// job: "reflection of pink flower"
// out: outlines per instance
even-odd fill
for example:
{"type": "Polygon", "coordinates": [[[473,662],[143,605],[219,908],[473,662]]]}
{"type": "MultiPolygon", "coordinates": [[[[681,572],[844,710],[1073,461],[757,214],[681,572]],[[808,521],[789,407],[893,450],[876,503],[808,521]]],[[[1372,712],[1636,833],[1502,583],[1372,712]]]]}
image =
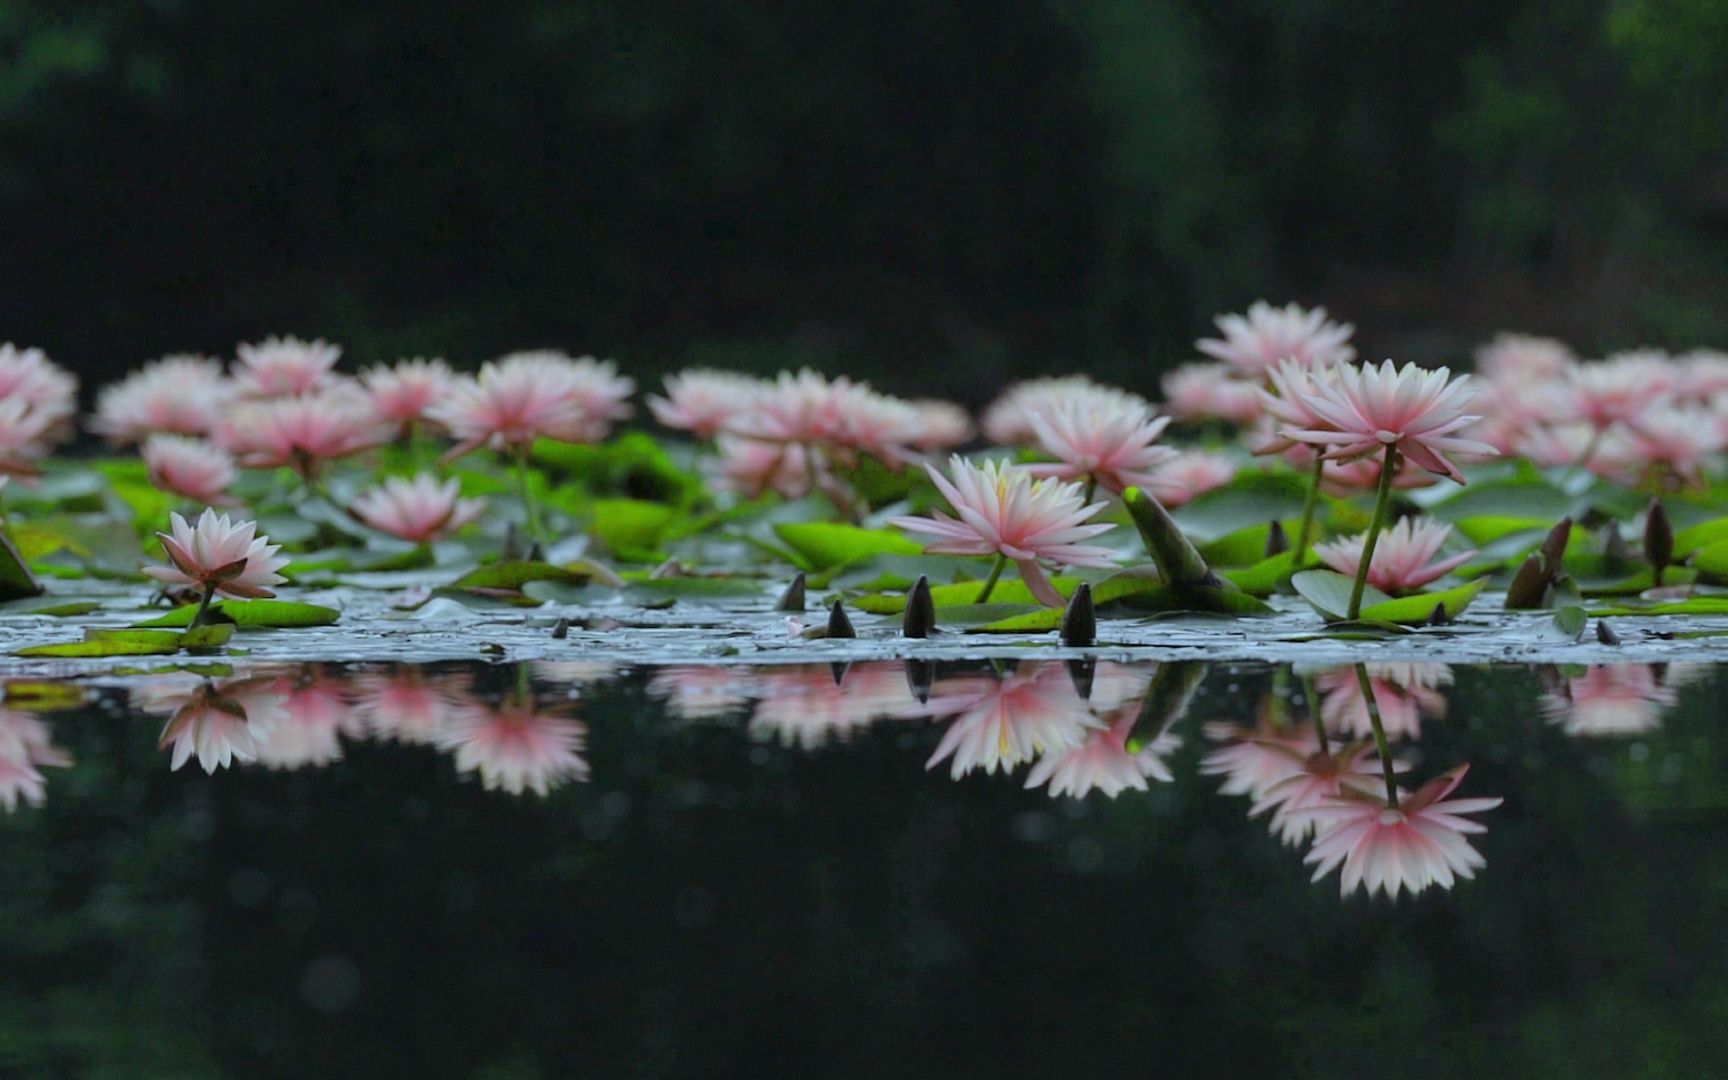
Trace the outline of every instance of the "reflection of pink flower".
{"type": "Polygon", "coordinates": [[[1302,772],[1302,762],[1319,750],[1317,738],[1307,729],[1280,729],[1263,718],[1252,730],[1233,723],[1208,723],[1204,729],[1208,738],[1224,743],[1203,757],[1200,768],[1201,774],[1223,776],[1219,791],[1223,795],[1246,795],[1258,801],[1277,784],[1302,772]]]}
{"type": "Polygon", "coordinates": [[[845,740],[877,720],[918,713],[905,684],[903,664],[898,662],[870,662],[851,665],[837,680],[828,665],[811,665],[763,670],[758,677],[754,690],[759,700],[748,728],[756,738],[776,737],[782,745],[812,750],[832,739],[845,740]]]}
{"type": "Polygon", "coordinates": [[[749,667],[713,665],[674,665],[655,669],[647,688],[648,695],[662,701],[671,716],[684,721],[697,721],[718,719],[739,710],[751,700],[757,681],[755,673],[749,667]]]}
{"type": "MultiPolygon", "coordinates": [[[[1432,562],[1451,532],[1451,526],[1425,519],[1402,518],[1396,525],[1382,533],[1368,572],[1368,583],[1381,591],[1396,594],[1414,591],[1438,579],[1469,560],[1477,553],[1471,550],[1432,562]]],[[[1313,550],[1330,568],[1353,578],[1359,569],[1367,533],[1362,533],[1325,543],[1315,544],[1313,550]]]]}
{"type": "Polygon", "coordinates": [[[1200,496],[1230,483],[1238,473],[1238,465],[1234,459],[1222,454],[1195,451],[1183,453],[1155,470],[1149,481],[1149,491],[1167,508],[1182,506],[1200,496]]]}
{"type": "Polygon", "coordinates": [[[1330,378],[1307,383],[1304,405],[1331,426],[1327,429],[1286,429],[1281,433],[1297,441],[1329,446],[1327,458],[1347,459],[1376,453],[1392,445],[1422,468],[1462,483],[1464,478],[1446,454],[1494,456],[1494,447],[1455,434],[1479,418],[1464,411],[1475,391],[1467,375],[1452,379],[1449,369],[1424,370],[1411,363],[1396,369],[1389,359],[1379,366],[1339,366],[1330,378]]]}
{"type": "Polygon", "coordinates": [[[202,440],[175,435],[153,435],[146,439],[141,450],[151,483],[162,490],[205,504],[223,504],[236,476],[236,469],[232,456],[222,449],[202,440]]]}
{"type": "Polygon", "coordinates": [[[223,374],[221,361],[197,355],[175,354],[150,362],[124,379],[103,388],[98,395],[96,415],[89,428],[117,444],[134,443],[154,434],[209,435],[231,397],[232,387],[223,374]]]}
{"type": "Polygon", "coordinates": [[[269,398],[306,394],[325,388],[342,348],[319,339],[309,342],[288,336],[268,338],[260,344],[242,344],[237,347],[238,363],[235,373],[237,387],[247,396],[269,398]]]}
{"type": "Polygon", "coordinates": [[[286,696],[275,678],[230,679],[220,684],[169,677],[163,681],[148,683],[135,692],[138,705],[146,712],[171,712],[158,743],[161,748],[172,747],[170,767],[176,771],[195,755],[208,774],[237,762],[255,761],[260,745],[286,716],[286,696]]]}
{"type": "Polygon", "coordinates": [[[340,735],[357,736],[361,730],[342,683],[328,678],[316,677],[296,687],[291,679],[282,679],[275,688],[283,697],[283,715],[268,733],[257,742],[255,753],[257,762],[271,769],[286,770],[325,766],[343,759],[340,735]]]}
{"type": "Polygon", "coordinates": [[[1002,555],[1016,562],[1028,587],[1045,603],[1062,604],[1036,564],[1041,557],[1069,566],[1112,567],[1111,550],[1081,542],[1111,529],[1109,525],[1085,523],[1105,506],[1101,503],[1087,503],[1079,484],[1035,478],[1023,468],[992,460],[979,467],[956,455],[950,462],[951,480],[932,466],[926,466],[932,480],[959,516],[956,520],[937,510],[933,519],[900,516],[891,522],[900,528],[940,538],[925,549],[931,553],[969,555],[1002,555]]]}
{"type": "Polygon", "coordinates": [[[422,473],[412,478],[390,477],[355,496],[350,508],[354,516],[373,528],[402,540],[424,544],[452,535],[482,515],[486,505],[485,499],[460,499],[458,481],[452,478],[441,483],[429,474],[422,473]]]}
{"type": "Polygon", "coordinates": [[[264,537],[256,536],[256,522],[234,521],[207,508],[193,527],[178,513],[171,514],[172,535],[158,533],[173,565],[144,567],[146,574],[171,585],[194,585],[236,598],[257,598],[274,596],[268,587],[286,581],[277,571],[290,562],[264,537]]]}
{"type": "Polygon", "coordinates": [[[1566,681],[1564,693],[1545,694],[1542,703],[1542,712],[1568,734],[1582,736],[1620,736],[1640,734],[1659,727],[1663,713],[1677,701],[1674,690],[1658,683],[1651,666],[1639,664],[1615,664],[1589,668],[1583,675],[1566,681]]]}
{"type": "Polygon", "coordinates": [[[1218,316],[1215,321],[1223,335],[1223,339],[1203,339],[1194,343],[1199,351],[1215,359],[1226,362],[1250,376],[1257,376],[1283,359],[1294,359],[1304,364],[1348,362],[1355,357],[1355,350],[1349,343],[1354,326],[1330,322],[1324,308],[1306,310],[1293,303],[1278,309],[1262,300],[1251,305],[1246,315],[1227,314],[1218,316]]]}
{"type": "Polygon", "coordinates": [[[926,710],[933,717],[952,716],[938,747],[926,765],[927,769],[949,759],[951,776],[956,780],[979,767],[988,773],[1009,772],[1037,754],[1057,754],[1081,746],[1091,730],[1100,727],[1084,701],[1078,697],[1061,664],[1038,664],[1000,677],[978,676],[946,681],[935,686],[926,710]]]}
{"type": "Polygon", "coordinates": [[[458,678],[427,678],[411,665],[404,665],[399,671],[388,673],[366,673],[355,680],[355,711],[375,737],[416,745],[434,745],[441,736],[446,722],[466,694],[465,682],[458,678]]]}
{"type": "Polygon", "coordinates": [[[1330,753],[1313,753],[1298,760],[1294,772],[1270,786],[1250,809],[1250,817],[1256,817],[1270,810],[1272,815],[1269,827],[1287,845],[1298,845],[1315,831],[1315,816],[1308,812],[1324,806],[1347,790],[1372,792],[1382,776],[1382,768],[1370,742],[1362,740],[1330,753]]]}
{"type": "Polygon", "coordinates": [[[48,724],[33,714],[0,709],[0,807],[9,813],[14,812],[21,801],[30,806],[41,807],[46,800],[46,781],[38,767],[66,767],[72,764],[70,755],[53,744],[48,724]]]}
{"type": "Polygon", "coordinates": [[[359,377],[372,411],[380,420],[393,425],[400,431],[424,420],[433,406],[443,399],[448,392],[454,377],[448,365],[441,359],[401,359],[392,367],[377,366],[362,372],[359,377]]]}
{"type": "MultiPolygon", "coordinates": [[[[1394,662],[1367,664],[1369,679],[1388,739],[1418,737],[1422,715],[1438,717],[1446,714],[1446,698],[1437,687],[1451,684],[1451,670],[1446,664],[1394,662]]],[[[1322,673],[1316,677],[1316,687],[1321,696],[1320,711],[1327,728],[1358,739],[1371,737],[1373,728],[1354,668],[1345,667],[1322,673]]]]}
{"type": "Polygon", "coordinates": [[[1163,732],[1143,747],[1130,748],[1128,742],[1140,712],[1139,703],[1135,702],[1118,709],[1108,728],[1089,730],[1080,746],[1064,749],[1047,749],[1029,771],[1025,785],[1028,789],[1047,784],[1050,797],[1069,796],[1078,800],[1096,788],[1112,799],[1127,789],[1146,791],[1148,778],[1170,783],[1173,779],[1164,759],[1181,747],[1181,737],[1163,732]]]}
{"type": "Polygon", "coordinates": [[[1056,463],[1026,466],[1031,475],[1066,480],[1094,480],[1108,490],[1119,493],[1132,486],[1148,486],[1153,471],[1177,457],[1175,450],[1155,444],[1170,419],[1157,416],[1134,399],[1094,396],[1089,400],[1071,400],[1033,409],[1028,416],[1041,449],[1059,459],[1056,463]]]}
{"type": "Polygon", "coordinates": [[[587,781],[591,770],[580,754],[587,738],[583,723],[529,701],[511,701],[492,708],[477,702],[465,702],[455,711],[439,741],[441,746],[455,751],[458,772],[477,772],[486,788],[518,795],[530,790],[542,796],[569,780],[587,781]]]}
{"type": "Polygon", "coordinates": [[[1342,864],[1341,893],[1346,895],[1362,884],[1370,896],[1381,890],[1396,899],[1401,889],[1415,895],[1434,884],[1450,889],[1458,876],[1469,880],[1486,861],[1465,839],[1468,834],[1485,832],[1485,827],[1462,816],[1499,807],[1500,797],[1444,800],[1461,782],[1469,768],[1461,764],[1403,798],[1396,810],[1374,795],[1348,791],[1316,811],[1317,837],[1305,862],[1316,866],[1316,881],[1342,864]]]}

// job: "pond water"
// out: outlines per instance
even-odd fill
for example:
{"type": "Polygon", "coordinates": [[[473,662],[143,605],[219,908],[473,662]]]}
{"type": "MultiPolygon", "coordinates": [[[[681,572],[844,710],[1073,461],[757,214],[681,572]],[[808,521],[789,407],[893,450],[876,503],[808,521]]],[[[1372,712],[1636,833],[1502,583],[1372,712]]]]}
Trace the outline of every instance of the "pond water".
{"type": "Polygon", "coordinates": [[[1713,1076],[1728,1055],[1728,743],[1721,726],[1724,671],[1703,664],[1510,667],[1377,664],[1368,673],[1409,788],[1468,761],[1456,798],[1502,798],[1477,820],[1475,877],[1396,898],[1341,890],[1337,869],[1313,882],[1302,815],[1250,810],[1288,762],[1314,749],[1316,717],[1335,750],[1368,733],[1357,674],[1343,667],[1012,661],[632,668],[606,663],[279,665],[12,682],[0,730],[4,838],[0,1066],[8,1076],[337,1076],[1094,1075],[1159,1071],[1194,1076],[1713,1076]]]}

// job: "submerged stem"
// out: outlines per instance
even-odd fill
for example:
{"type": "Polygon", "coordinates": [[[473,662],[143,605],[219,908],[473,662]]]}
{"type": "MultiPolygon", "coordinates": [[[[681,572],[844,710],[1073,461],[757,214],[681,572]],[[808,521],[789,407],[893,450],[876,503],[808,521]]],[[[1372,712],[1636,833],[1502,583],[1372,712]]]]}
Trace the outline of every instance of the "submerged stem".
{"type": "Polygon", "coordinates": [[[1370,524],[1363,546],[1346,617],[1352,621],[1359,618],[1365,588],[1375,549],[1384,524],[1397,463],[1398,450],[1396,444],[1388,444],[1386,449],[1370,524]]]}
{"type": "Polygon", "coordinates": [[[981,604],[986,602],[992,593],[1008,561],[1007,556],[999,553],[993,565],[990,573],[975,602],[981,604]]]}
{"type": "Polygon", "coordinates": [[[1388,805],[1396,811],[1399,804],[1393,765],[1387,738],[1366,666],[1359,663],[1354,666],[1360,688],[1369,717],[1386,784],[1388,805]]]}
{"type": "Polygon", "coordinates": [[[1306,494],[1299,527],[1294,547],[1291,565],[1299,568],[1305,559],[1318,497],[1325,460],[1316,449],[1316,453],[1309,485],[1306,494]]]}

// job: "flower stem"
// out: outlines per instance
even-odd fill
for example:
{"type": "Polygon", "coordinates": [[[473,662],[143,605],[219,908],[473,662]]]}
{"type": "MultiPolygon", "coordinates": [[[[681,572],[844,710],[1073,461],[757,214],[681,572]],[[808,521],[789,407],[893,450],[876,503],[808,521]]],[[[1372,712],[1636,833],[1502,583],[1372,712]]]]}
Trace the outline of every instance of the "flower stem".
{"type": "Polygon", "coordinates": [[[1373,511],[1369,528],[1365,539],[1346,617],[1350,620],[1359,619],[1365,587],[1379,535],[1383,527],[1392,489],[1393,478],[1397,469],[1397,444],[1390,444],[1386,448],[1373,511]]]}
{"type": "Polygon", "coordinates": [[[1083,504],[1090,504],[1093,500],[1098,483],[1098,479],[1095,473],[1088,474],[1086,486],[1084,490],[1084,495],[1083,504]]]}
{"type": "Polygon", "coordinates": [[[1393,764],[1387,738],[1366,666],[1359,663],[1354,666],[1360,688],[1369,717],[1386,784],[1388,805],[1396,811],[1399,805],[1393,764]]]}
{"type": "Polygon", "coordinates": [[[216,592],[214,585],[206,587],[199,606],[188,626],[188,630],[197,628],[203,625],[216,592]]]}
{"type": "Polygon", "coordinates": [[[1305,497],[1301,520],[1293,550],[1291,566],[1300,567],[1305,559],[1318,497],[1325,460],[1316,451],[1309,487],[1305,497]]]}
{"type": "Polygon", "coordinates": [[[521,501],[524,507],[528,534],[531,542],[543,544],[545,540],[537,504],[533,496],[529,465],[530,445],[525,443],[515,447],[516,470],[521,501]]]}
{"type": "Polygon", "coordinates": [[[995,587],[1008,561],[1007,556],[999,553],[997,556],[991,571],[980,592],[975,602],[981,604],[987,602],[995,587]]]}
{"type": "Polygon", "coordinates": [[[1317,738],[1320,754],[1330,754],[1329,738],[1324,725],[1318,699],[1315,697],[1311,680],[1304,679],[1304,696],[1317,738]]]}

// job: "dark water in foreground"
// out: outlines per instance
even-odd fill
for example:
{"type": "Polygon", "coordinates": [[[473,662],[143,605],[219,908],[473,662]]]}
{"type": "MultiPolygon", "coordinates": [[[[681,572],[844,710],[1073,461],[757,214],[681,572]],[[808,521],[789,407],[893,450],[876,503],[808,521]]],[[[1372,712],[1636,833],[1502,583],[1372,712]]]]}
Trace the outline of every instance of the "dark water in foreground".
{"type": "Polygon", "coordinates": [[[1374,668],[1377,696],[1411,786],[1468,760],[1458,797],[1502,796],[1470,841],[1485,860],[1474,879],[1398,899],[1339,894],[1338,872],[1312,884],[1303,856],[1250,814],[1248,763],[1220,751],[1251,732],[1297,745],[1312,737],[1311,698],[1339,746],[1365,718],[1352,674],[1264,668],[957,666],[923,672],[898,663],[830,668],[620,671],[566,664],[422,671],[274,669],[224,681],[162,675],[86,693],[15,683],[0,732],[0,792],[15,808],[0,820],[0,1076],[769,1076],[1000,1075],[1711,1077],[1728,1061],[1728,771],[1723,672],[1703,668],[1517,669],[1374,668]],[[227,732],[229,749],[259,760],[205,773],[188,716],[234,720],[234,704],[251,718],[227,732]],[[192,756],[171,772],[176,734],[192,756]]]}

